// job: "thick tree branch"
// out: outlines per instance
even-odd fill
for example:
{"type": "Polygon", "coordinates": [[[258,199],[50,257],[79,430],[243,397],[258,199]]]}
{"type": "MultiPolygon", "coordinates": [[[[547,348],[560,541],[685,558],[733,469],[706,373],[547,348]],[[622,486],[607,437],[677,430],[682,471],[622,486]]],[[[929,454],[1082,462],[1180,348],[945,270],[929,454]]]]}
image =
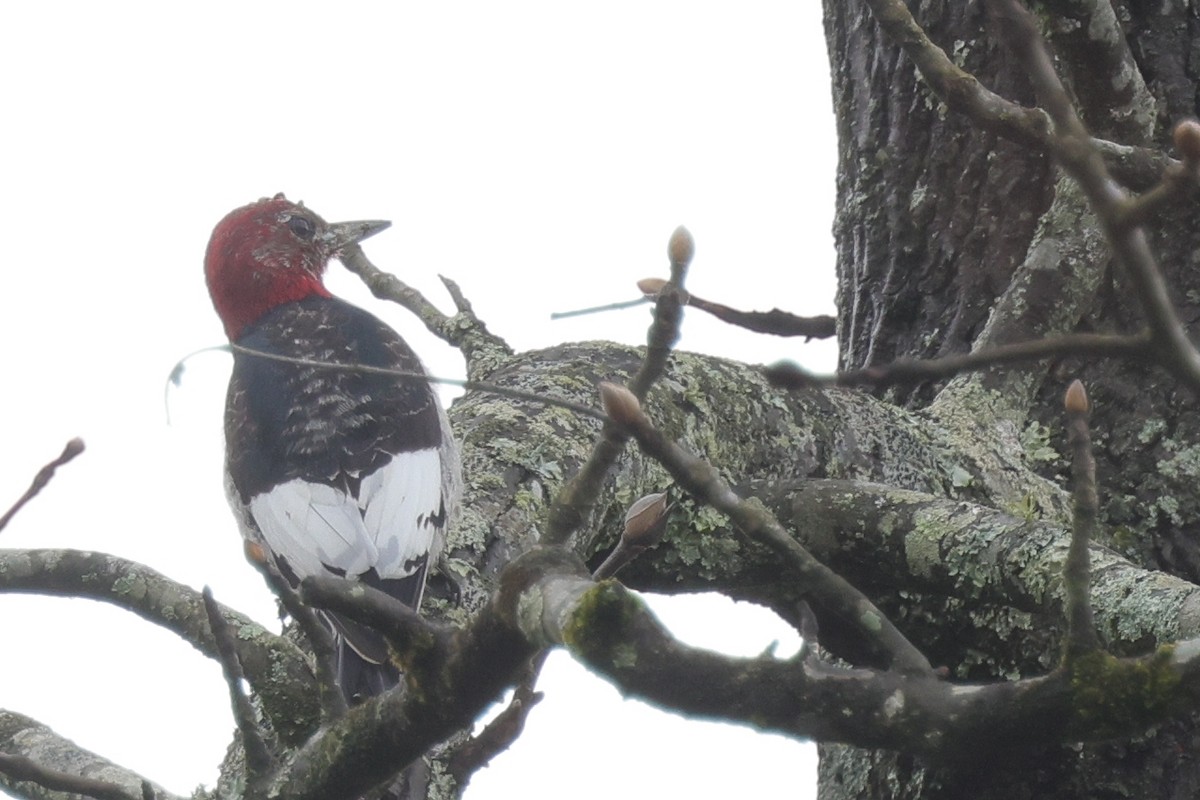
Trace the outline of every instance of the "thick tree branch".
{"type": "MultiPolygon", "coordinates": [[[[993,604],[1061,618],[1064,601],[1062,574],[1069,547],[1069,531],[1064,525],[940,497],[862,482],[807,479],[795,482],[777,481],[751,485],[757,495],[798,531],[814,554],[849,579],[887,586],[890,591],[921,592],[956,598],[970,608],[993,604]]],[[[1090,598],[1103,644],[1120,651],[1200,637],[1200,587],[1176,577],[1137,566],[1111,550],[1093,543],[1089,550],[1092,579],[1090,598]]],[[[759,566],[751,562],[744,567],[753,574],[759,566]]]]}
{"type": "Polygon", "coordinates": [[[932,676],[829,667],[803,659],[733,658],[686,646],[673,639],[638,599],[614,581],[600,584],[563,577],[540,583],[537,602],[525,601],[541,611],[538,619],[524,618],[526,632],[546,631],[590,667],[627,692],[654,704],[695,716],[741,722],[759,729],[800,737],[935,756],[941,760],[970,760],[985,740],[990,756],[1060,743],[1129,735],[1200,704],[1200,641],[1194,640],[1133,660],[1110,659],[1087,675],[1060,671],[1044,677],[980,685],[952,684],[932,676]],[[1124,684],[1124,691],[1108,698],[1114,705],[1094,706],[1104,684],[1124,684]]]}
{"type": "Polygon", "coordinates": [[[46,768],[23,756],[13,756],[0,752],[0,772],[13,781],[30,782],[49,790],[74,793],[98,800],[140,800],[142,792],[133,795],[120,785],[46,768]]]}
{"type": "MultiPolygon", "coordinates": [[[[776,308],[768,312],[745,312],[686,293],[683,300],[686,305],[706,312],[724,322],[756,332],[788,337],[803,336],[806,340],[814,338],[828,338],[836,335],[836,321],[834,317],[826,315],[811,317],[801,317],[776,308]]],[[[657,295],[669,287],[671,283],[658,278],[648,278],[638,281],[638,287],[646,296],[647,300],[656,299],[657,295]]],[[[604,309],[589,309],[593,311],[604,309]]]]}
{"type": "Polygon", "coordinates": [[[301,598],[312,606],[341,614],[382,633],[396,656],[411,674],[417,664],[444,661],[448,656],[450,631],[422,617],[420,613],[382,591],[373,588],[361,582],[340,579],[330,576],[316,576],[305,579],[301,586],[301,598]]]}
{"type": "Polygon", "coordinates": [[[932,671],[928,661],[868,599],[842,578],[816,559],[788,533],[761,503],[740,498],[712,466],[672,443],[654,427],[631,392],[611,384],[601,384],[601,395],[606,411],[621,431],[637,440],[639,446],[667,469],[680,486],[723,513],[748,537],[772,550],[790,575],[794,575],[801,592],[812,597],[852,626],[887,655],[892,667],[905,673],[920,674],[932,671]]]}
{"type": "MultiPolygon", "coordinates": [[[[516,559],[503,570],[499,591],[466,629],[458,631],[445,649],[437,648],[438,657],[410,665],[405,680],[419,691],[393,690],[363,703],[300,749],[292,765],[278,776],[275,791],[293,800],[349,800],[389,778],[445,738],[466,727],[507,688],[518,682],[529,659],[548,643],[542,633],[521,633],[520,620],[538,612],[525,601],[528,587],[548,576],[588,576],[579,559],[558,549],[538,549],[516,559]]],[[[363,592],[359,606],[370,606],[373,598],[363,592]]]]}
{"type": "Polygon", "coordinates": [[[0,787],[21,797],[36,796],[28,790],[30,782],[38,787],[37,797],[46,797],[48,792],[63,792],[108,800],[139,800],[145,797],[145,787],[150,786],[156,800],[183,800],[181,798],[147,782],[145,778],[91,752],[60,736],[44,725],[26,716],[8,710],[0,710],[0,787]]]}
{"type": "MultiPolygon", "coordinates": [[[[71,550],[27,549],[0,550],[0,592],[20,592],[65,597],[82,597],[105,602],[133,613],[172,632],[210,658],[217,658],[217,651],[208,626],[200,593],[175,582],[143,565],[111,555],[71,550]]],[[[315,728],[319,716],[314,679],[306,654],[285,638],[271,633],[240,613],[223,607],[222,612],[239,633],[236,642],[238,656],[250,684],[260,696],[278,734],[288,743],[303,740],[315,728]]]]}

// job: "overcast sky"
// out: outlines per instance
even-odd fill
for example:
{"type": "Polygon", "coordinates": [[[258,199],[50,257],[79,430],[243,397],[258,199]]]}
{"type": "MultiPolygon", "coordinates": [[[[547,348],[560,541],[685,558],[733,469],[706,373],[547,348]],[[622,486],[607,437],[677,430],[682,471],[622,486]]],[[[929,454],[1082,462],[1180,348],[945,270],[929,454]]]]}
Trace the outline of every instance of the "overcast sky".
{"type": "MultiPolygon", "coordinates": [[[[633,298],[638,278],[666,275],[665,243],[676,224],[687,224],[698,244],[688,287],[700,296],[748,309],[833,313],[834,138],[819,3],[617,2],[603,3],[10,3],[0,33],[4,145],[0,157],[0,207],[7,258],[0,508],[21,494],[33,473],[75,435],[89,446],[2,534],[4,547],[70,547],[113,552],[139,561],[272,624],[273,600],[242,558],[240,539],[222,494],[220,423],[229,356],[211,353],[191,359],[182,386],[165,393],[166,376],[181,356],[224,340],[201,278],[203,249],[215,221],[234,207],[282,190],[330,219],[386,218],[395,226],[366,244],[367,255],[450,309],[436,275],[455,278],[490,328],[520,349],[595,337],[640,344],[648,321],[647,307],[551,323],[549,312],[633,298]]],[[[83,601],[0,597],[0,707],[25,713],[179,793],[213,780],[233,727],[218,666],[167,634],[121,611],[83,601]]],[[[812,746],[645,710],[559,656],[542,684],[550,698],[532,714],[524,740],[477,778],[467,797],[694,797],[805,797],[813,791],[812,746]]],[[[736,332],[690,311],[680,347],[757,363],[788,356],[831,369],[834,348],[736,332]]],[[[754,655],[788,630],[750,621],[725,605],[695,604],[662,612],[687,640],[754,655]]],[[[401,310],[376,301],[336,264],[328,281],[334,291],[392,321],[438,374],[461,375],[459,358],[401,310]]]]}

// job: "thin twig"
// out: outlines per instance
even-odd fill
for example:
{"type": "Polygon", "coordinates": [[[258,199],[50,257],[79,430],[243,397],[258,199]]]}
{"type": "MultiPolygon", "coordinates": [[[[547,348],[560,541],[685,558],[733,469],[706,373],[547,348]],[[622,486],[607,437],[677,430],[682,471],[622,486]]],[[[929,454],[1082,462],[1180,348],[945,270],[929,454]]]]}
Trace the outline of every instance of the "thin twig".
{"type": "Polygon", "coordinates": [[[1098,334],[1073,334],[1004,345],[968,353],[927,360],[904,360],[828,375],[818,375],[810,373],[791,362],[779,362],[764,369],[764,373],[772,384],[784,388],[795,389],[834,385],[843,386],[869,386],[881,388],[894,385],[946,378],[962,373],[1002,365],[1081,355],[1114,358],[1153,358],[1152,339],[1149,331],[1129,336],[1098,334]]]}
{"type": "Polygon", "coordinates": [[[568,409],[576,413],[596,419],[605,420],[603,413],[595,408],[563,399],[509,388],[486,382],[438,377],[422,373],[378,367],[362,364],[332,362],[295,357],[261,351],[235,344],[229,346],[235,353],[313,368],[391,377],[406,380],[418,380],[430,383],[458,386],[470,391],[476,391],[568,409]]]}
{"type": "Polygon", "coordinates": [[[642,297],[633,300],[621,301],[601,305],[561,312],[553,312],[549,315],[551,320],[557,320],[629,308],[653,302],[652,298],[642,297]]]}
{"type": "Polygon", "coordinates": [[[928,674],[933,669],[925,657],[865,595],[810,554],[759,501],[747,501],[739,496],[711,464],[687,452],[664,436],[642,411],[638,400],[625,387],[601,383],[600,391],[603,404],[613,422],[623,433],[636,439],[642,451],[664,466],[682,488],[724,514],[749,538],[771,549],[794,575],[806,594],[850,624],[889,657],[893,668],[908,674],[928,674]]]}
{"type": "Polygon", "coordinates": [[[766,312],[745,312],[692,295],[689,299],[688,305],[706,312],[727,323],[755,332],[787,337],[805,337],[805,339],[824,339],[836,336],[836,318],[825,314],[806,318],[776,309],[766,312]]]}
{"type": "Polygon", "coordinates": [[[4,529],[11,519],[20,511],[22,507],[39,494],[48,484],[53,477],[58,467],[67,463],[83,452],[85,448],[83,440],[79,438],[74,438],[68,441],[60,455],[41,468],[34,478],[29,488],[0,519],[0,532],[4,529]]]}
{"type": "Polygon", "coordinates": [[[1100,646],[1090,601],[1090,563],[1089,544],[1096,527],[1098,511],[1098,499],[1095,475],[1095,464],[1088,425],[1089,401],[1082,383],[1076,379],[1068,388],[1064,402],[1067,419],[1068,442],[1072,452],[1072,489],[1073,509],[1071,538],[1064,569],[1067,633],[1064,649],[1064,661],[1098,650],[1100,646]]]}
{"type": "MultiPolygon", "coordinates": [[[[687,229],[680,225],[672,235],[668,247],[672,279],[658,294],[652,323],[648,332],[646,353],[638,372],[630,381],[629,388],[640,400],[664,370],[673,345],[678,338],[682,319],[681,302],[686,295],[684,287],[687,269],[694,255],[694,242],[687,229]]],[[[604,426],[588,458],[576,474],[556,495],[548,512],[543,541],[547,544],[565,544],[583,523],[600,493],[604,477],[623,451],[624,439],[606,419],[604,426]]]]}
{"type": "Polygon", "coordinates": [[[241,736],[246,758],[247,781],[253,784],[265,777],[273,767],[273,759],[258,725],[254,709],[241,687],[244,676],[231,630],[213,596],[210,588],[206,586],[201,593],[211,632],[216,643],[220,661],[229,692],[235,721],[241,736]]]}

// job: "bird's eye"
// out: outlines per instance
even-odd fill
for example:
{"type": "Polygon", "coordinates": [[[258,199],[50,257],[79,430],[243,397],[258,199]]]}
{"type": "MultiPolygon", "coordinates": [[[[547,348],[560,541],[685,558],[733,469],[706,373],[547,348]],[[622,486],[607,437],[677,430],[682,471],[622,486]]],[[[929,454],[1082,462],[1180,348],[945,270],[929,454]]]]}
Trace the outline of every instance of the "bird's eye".
{"type": "Polygon", "coordinates": [[[308,240],[312,239],[315,233],[315,225],[311,220],[302,216],[296,215],[289,218],[286,223],[295,236],[303,240],[308,240]]]}

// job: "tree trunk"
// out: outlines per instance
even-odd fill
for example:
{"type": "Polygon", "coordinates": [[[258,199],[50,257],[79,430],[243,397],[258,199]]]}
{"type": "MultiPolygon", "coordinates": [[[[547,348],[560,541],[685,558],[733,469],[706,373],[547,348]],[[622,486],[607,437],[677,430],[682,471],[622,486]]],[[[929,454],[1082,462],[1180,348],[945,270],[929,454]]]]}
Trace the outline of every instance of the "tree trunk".
{"type": "MultiPolygon", "coordinates": [[[[987,318],[1055,222],[1055,200],[1069,191],[1052,162],[1038,152],[980,129],[972,120],[947,108],[920,79],[911,59],[885,34],[865,3],[824,3],[839,140],[837,241],[841,362],[843,369],[882,364],[898,357],[931,357],[1045,334],[1034,324],[986,337],[987,318]]],[[[1137,362],[1068,360],[1050,366],[1025,367],[1037,389],[1022,398],[988,374],[980,383],[1009,393],[1003,416],[1028,433],[1061,430],[1062,391],[1071,378],[1082,378],[1092,399],[1101,517],[1108,545],[1139,563],[1194,581],[1200,576],[1200,496],[1194,490],[1200,464],[1193,460],[1198,423],[1193,396],[1160,370],[1137,362]]],[[[1133,741],[1056,749],[1014,761],[986,758],[966,769],[893,754],[832,745],[821,747],[821,798],[1195,797],[1200,791],[1200,762],[1184,755],[1194,750],[1197,727],[1193,721],[1164,725],[1133,741]]],[[[1168,148],[1172,124],[1197,112],[1196,11],[1186,4],[1113,4],[1139,76],[1132,86],[1144,96],[1143,115],[1116,116],[1107,65],[1073,20],[1087,3],[1051,2],[1039,6],[1044,31],[1056,52],[1058,73],[1067,81],[1092,135],[1124,144],[1168,148]]],[[[907,5],[932,40],[991,91],[1025,105],[1034,104],[1024,67],[999,41],[984,4],[919,1],[907,5]]],[[[925,615],[944,613],[945,598],[910,598],[905,632],[957,674],[981,679],[1044,660],[1054,640],[996,614],[992,653],[982,660],[974,648],[980,629],[956,638],[942,626],[919,625],[925,615]]],[[[1181,317],[1190,325],[1200,314],[1194,276],[1200,229],[1188,223],[1195,210],[1177,205],[1150,225],[1151,238],[1181,317]]],[[[1056,331],[1134,332],[1145,325],[1120,268],[1091,256],[1097,279],[1072,316],[1055,324],[1056,331]]],[[[1031,286],[1049,296],[1079,277],[1065,256],[1031,286]]],[[[894,398],[915,408],[927,407],[941,386],[926,385],[894,398]]],[[[1040,463],[1044,474],[1065,479],[1065,461],[1051,458],[1040,463]]],[[[1059,433],[1049,440],[1060,454],[1067,449],[1059,433]]],[[[1141,641],[1126,650],[1143,650],[1153,642],[1141,641]]]]}

